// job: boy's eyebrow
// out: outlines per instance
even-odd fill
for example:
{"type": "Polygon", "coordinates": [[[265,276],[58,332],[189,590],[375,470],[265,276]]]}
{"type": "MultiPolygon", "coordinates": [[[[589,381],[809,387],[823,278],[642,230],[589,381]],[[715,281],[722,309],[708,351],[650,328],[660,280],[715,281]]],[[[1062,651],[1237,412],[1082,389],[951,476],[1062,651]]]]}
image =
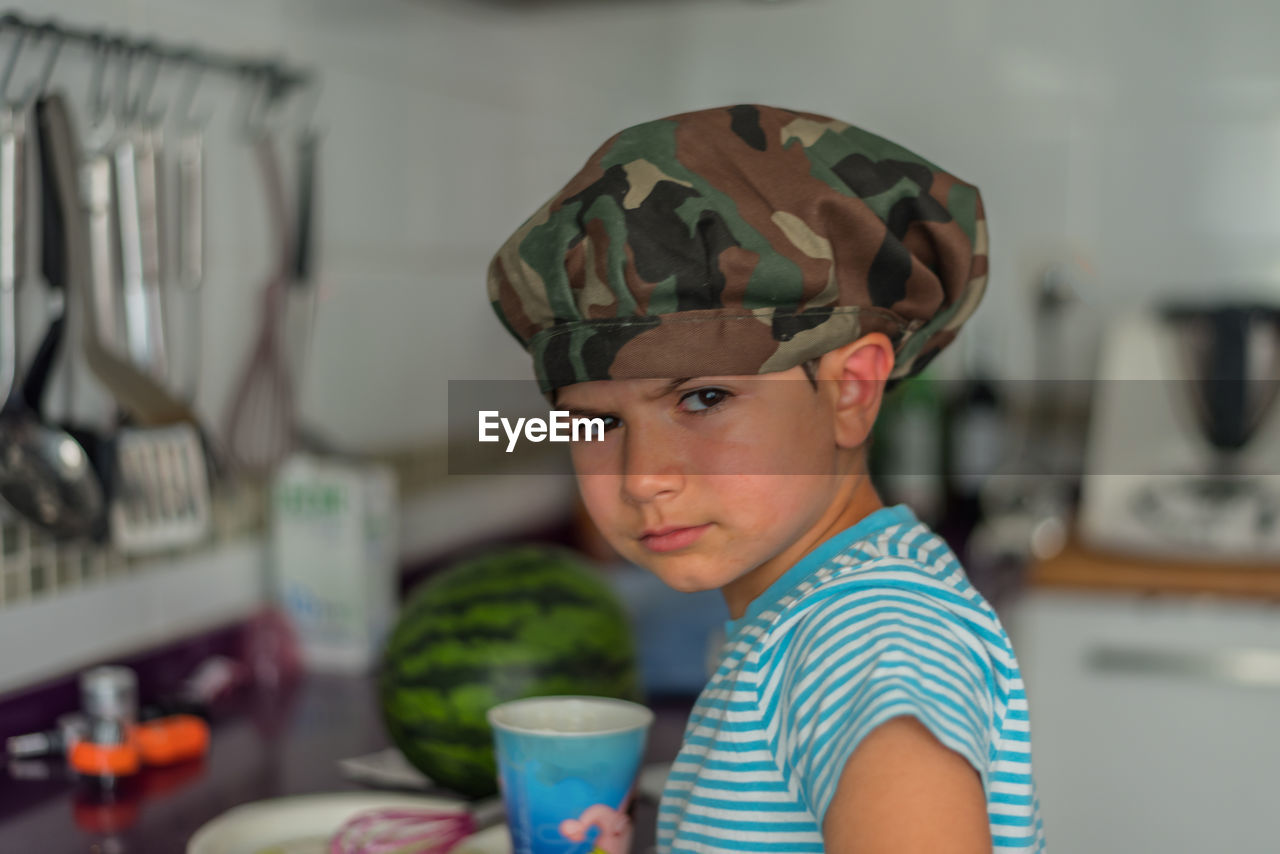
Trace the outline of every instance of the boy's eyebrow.
{"type": "Polygon", "coordinates": [[[570,416],[576,418],[590,418],[603,417],[606,413],[590,409],[574,407],[566,407],[564,411],[567,411],[570,416]]]}
{"type": "Polygon", "coordinates": [[[655,400],[673,392],[677,387],[695,378],[691,377],[683,377],[670,380],[660,391],[648,396],[648,399],[655,400]]]}
{"type": "MultiPolygon", "coordinates": [[[[553,390],[551,401],[554,406],[561,406],[572,415],[583,416],[597,416],[603,414],[601,411],[579,406],[565,406],[559,402],[557,392],[553,390]]],[[[670,380],[657,391],[645,397],[649,400],[656,400],[670,393],[684,383],[690,381],[694,377],[684,377],[670,380]]]]}

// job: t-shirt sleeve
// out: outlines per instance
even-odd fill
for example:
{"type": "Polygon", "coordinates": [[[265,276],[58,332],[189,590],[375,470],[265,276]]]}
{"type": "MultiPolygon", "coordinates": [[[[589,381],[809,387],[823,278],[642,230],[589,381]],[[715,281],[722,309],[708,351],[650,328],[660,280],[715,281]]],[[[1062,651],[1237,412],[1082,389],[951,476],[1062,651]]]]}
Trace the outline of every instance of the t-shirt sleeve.
{"type": "Polygon", "coordinates": [[[855,592],[822,601],[801,619],[790,638],[778,681],[762,700],[769,705],[776,704],[778,758],[821,824],[845,764],[863,738],[877,726],[903,714],[918,719],[943,745],[965,757],[980,775],[987,789],[992,734],[991,666],[980,642],[963,620],[920,593],[899,590],[855,592]]]}

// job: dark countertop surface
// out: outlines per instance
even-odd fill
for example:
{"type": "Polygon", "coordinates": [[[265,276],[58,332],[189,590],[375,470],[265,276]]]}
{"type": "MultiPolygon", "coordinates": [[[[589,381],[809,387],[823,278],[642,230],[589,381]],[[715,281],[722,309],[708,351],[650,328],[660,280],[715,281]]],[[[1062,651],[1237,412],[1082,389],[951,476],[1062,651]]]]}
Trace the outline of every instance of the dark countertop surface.
{"type": "MultiPolygon", "coordinates": [[[[390,744],[380,722],[373,681],[368,677],[304,676],[291,690],[274,695],[260,693],[246,698],[235,712],[215,719],[209,755],[202,762],[143,774],[128,795],[109,802],[95,797],[66,773],[60,763],[37,763],[0,769],[0,854],[182,854],[195,830],[232,806],[258,800],[306,793],[368,790],[342,776],[337,761],[383,749],[390,744]]],[[[691,701],[672,701],[652,704],[657,716],[650,734],[646,763],[669,761],[677,754],[691,701]]],[[[633,851],[640,854],[653,845],[657,805],[641,799],[635,807],[636,834],[633,851]]]]}

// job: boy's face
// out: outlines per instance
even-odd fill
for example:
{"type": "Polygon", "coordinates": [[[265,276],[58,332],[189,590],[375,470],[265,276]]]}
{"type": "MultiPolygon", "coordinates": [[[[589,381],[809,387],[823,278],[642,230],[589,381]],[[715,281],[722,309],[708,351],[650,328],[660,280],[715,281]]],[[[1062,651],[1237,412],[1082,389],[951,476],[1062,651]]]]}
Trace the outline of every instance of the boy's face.
{"type": "Polygon", "coordinates": [[[697,591],[738,586],[757,594],[777,575],[775,563],[797,559],[796,548],[833,521],[833,509],[848,505],[852,475],[862,474],[861,440],[853,451],[837,432],[838,393],[827,383],[816,389],[799,367],[788,371],[748,376],[701,377],[683,380],[647,379],[587,382],[564,387],[557,393],[556,406],[577,416],[604,417],[607,427],[603,441],[574,443],[572,456],[585,506],[606,539],[620,555],[655,572],[667,585],[682,591],[697,591]]]}

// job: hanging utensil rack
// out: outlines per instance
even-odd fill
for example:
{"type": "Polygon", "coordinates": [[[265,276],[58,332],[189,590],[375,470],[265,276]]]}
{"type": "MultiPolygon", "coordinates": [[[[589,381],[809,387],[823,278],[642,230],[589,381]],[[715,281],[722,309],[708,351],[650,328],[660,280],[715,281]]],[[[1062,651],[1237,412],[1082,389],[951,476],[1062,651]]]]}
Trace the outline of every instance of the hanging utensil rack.
{"type": "Polygon", "coordinates": [[[52,19],[37,21],[12,13],[0,15],[0,29],[50,37],[60,44],[77,44],[92,50],[107,47],[128,52],[157,61],[197,67],[203,70],[266,83],[273,98],[281,98],[312,86],[316,80],[312,71],[293,67],[279,60],[243,57],[191,46],[178,46],[100,29],[77,27],[52,19]]]}
{"type": "MultiPolygon", "coordinates": [[[[314,109],[319,90],[317,74],[276,59],[235,55],[188,45],[174,45],[121,32],[73,25],[52,18],[39,20],[12,13],[0,14],[0,67],[5,67],[6,82],[20,54],[34,39],[53,47],[44,53],[43,68],[19,102],[30,102],[48,83],[64,47],[78,47],[90,55],[123,54],[149,62],[153,69],[162,64],[187,70],[184,115],[187,121],[196,78],[205,73],[220,75],[247,90],[251,88],[268,104],[279,106],[292,95],[308,94],[307,111],[314,109]]],[[[174,555],[160,560],[138,561],[124,556],[108,546],[87,541],[60,541],[9,512],[0,512],[0,613],[9,607],[131,574],[137,566],[167,563],[174,555]]],[[[218,550],[260,529],[264,496],[253,490],[240,494],[218,514],[212,539],[194,551],[218,550]]]]}

